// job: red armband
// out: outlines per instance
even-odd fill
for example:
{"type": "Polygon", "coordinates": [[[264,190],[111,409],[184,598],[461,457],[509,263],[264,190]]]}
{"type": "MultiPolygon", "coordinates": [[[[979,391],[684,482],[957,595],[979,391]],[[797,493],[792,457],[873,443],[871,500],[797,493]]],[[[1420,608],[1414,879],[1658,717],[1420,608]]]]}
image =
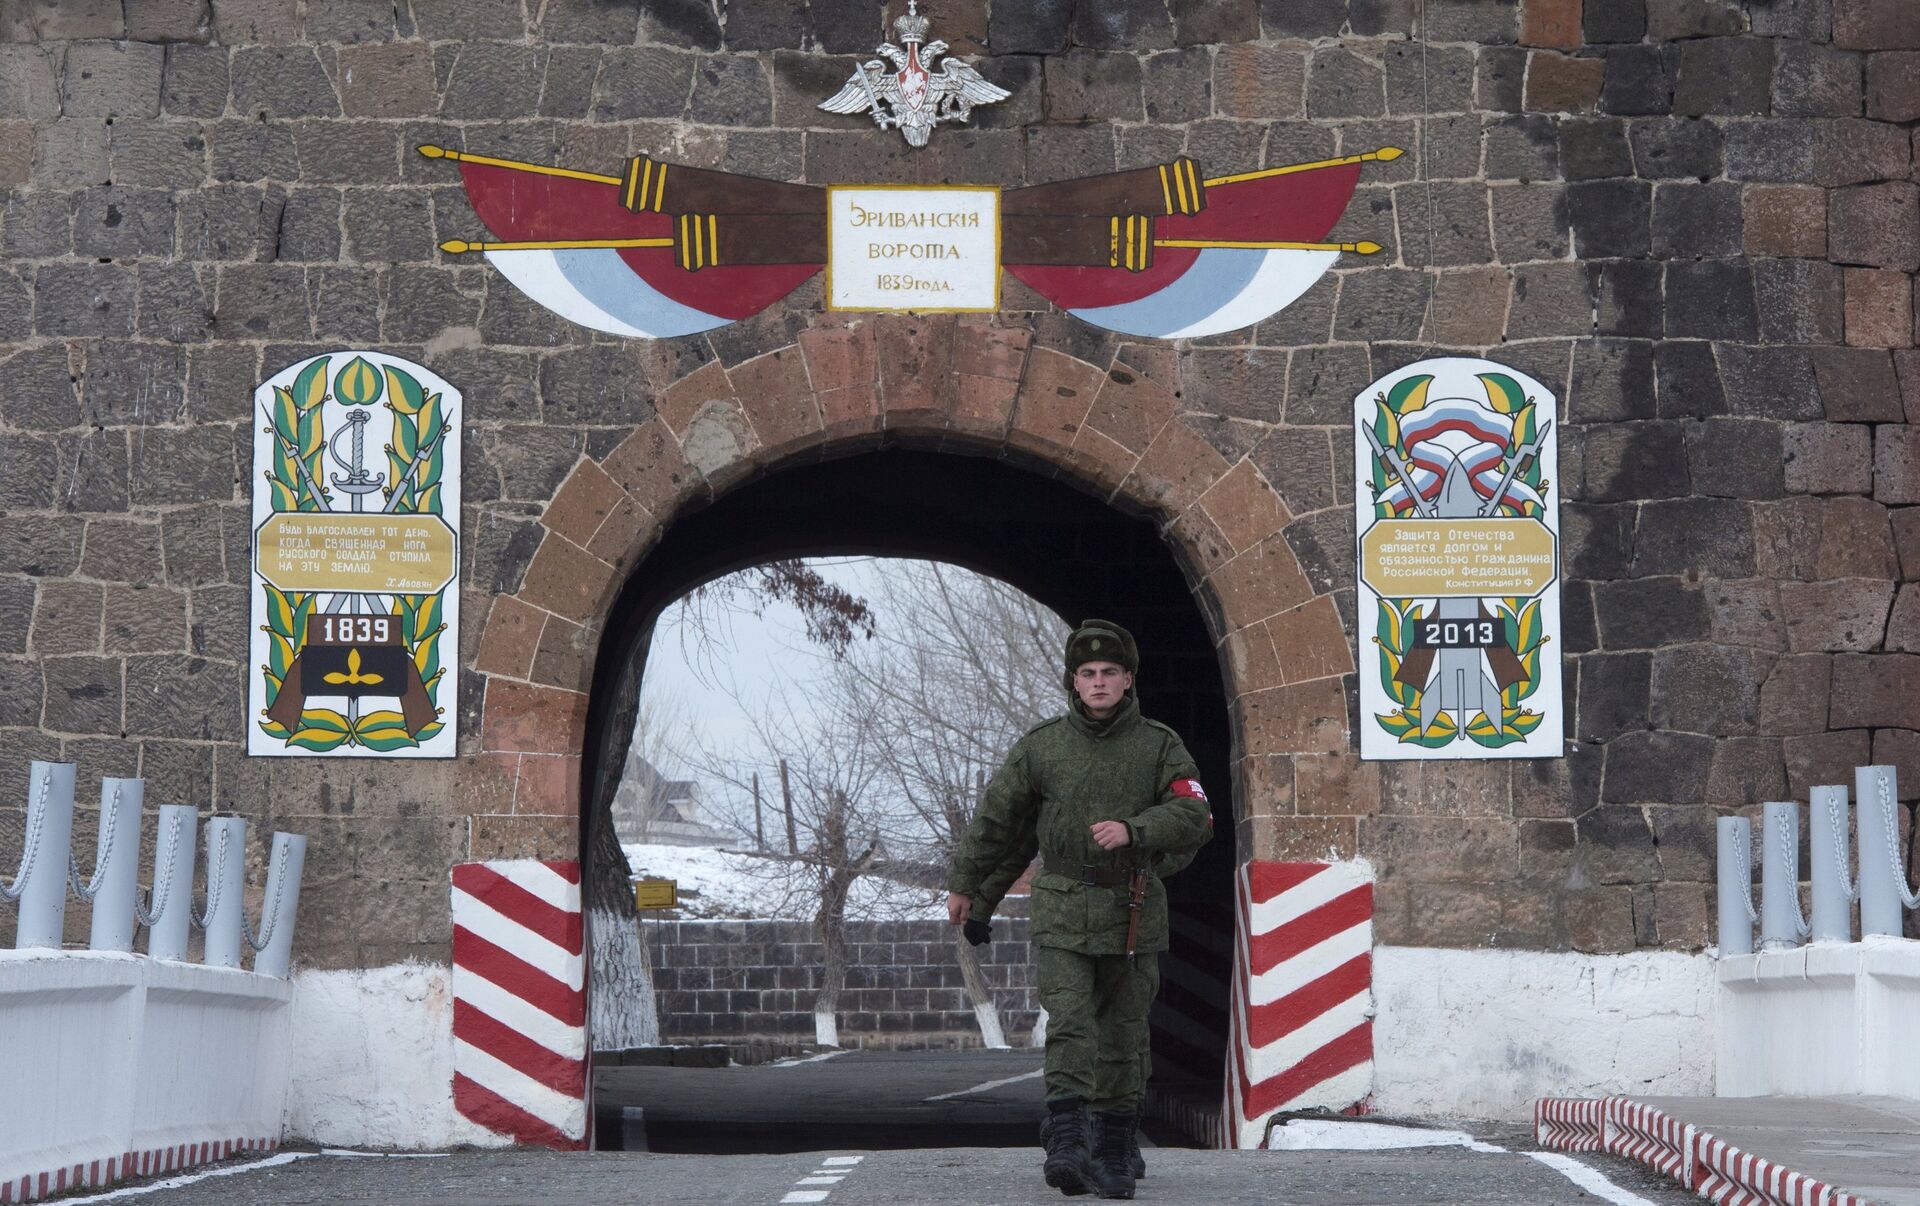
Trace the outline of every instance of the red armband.
{"type": "Polygon", "coordinates": [[[1186,798],[1198,799],[1203,802],[1207,802],[1207,797],[1199,781],[1194,778],[1181,778],[1173,781],[1170,788],[1174,795],[1186,798]]]}

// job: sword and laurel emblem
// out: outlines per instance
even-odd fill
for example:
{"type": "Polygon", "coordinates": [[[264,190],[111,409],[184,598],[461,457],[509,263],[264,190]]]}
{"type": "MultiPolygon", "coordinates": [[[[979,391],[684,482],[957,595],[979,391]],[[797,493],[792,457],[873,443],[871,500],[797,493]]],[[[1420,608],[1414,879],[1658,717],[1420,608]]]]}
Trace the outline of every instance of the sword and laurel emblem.
{"type": "Polygon", "coordinates": [[[894,30],[902,45],[883,43],[874,52],[886,58],[869,60],[859,65],[839,92],[817,106],[827,112],[850,115],[868,111],[879,129],[899,128],[910,147],[925,147],[934,128],[940,122],[967,123],[975,106],[999,102],[1011,94],[988,81],[970,65],[950,56],[934,70],[934,65],[950,48],[940,39],[929,40],[931,21],[917,13],[917,0],[910,0],[908,13],[895,20],[894,30]]]}
{"type": "Polygon", "coordinates": [[[454,390],[421,366],[371,351],[317,356],[274,375],[255,395],[262,416],[255,451],[260,484],[254,507],[255,656],[259,674],[250,691],[255,719],[248,749],[255,754],[451,755],[444,655],[451,655],[458,612],[457,581],[458,448],[454,390]],[[386,429],[367,430],[379,416],[391,420],[386,429]]]}

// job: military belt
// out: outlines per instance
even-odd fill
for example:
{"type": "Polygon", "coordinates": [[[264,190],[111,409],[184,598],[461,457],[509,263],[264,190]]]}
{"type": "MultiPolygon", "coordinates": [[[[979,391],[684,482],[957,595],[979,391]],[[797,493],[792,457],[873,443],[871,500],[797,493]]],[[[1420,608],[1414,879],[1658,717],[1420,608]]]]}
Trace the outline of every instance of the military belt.
{"type": "Polygon", "coordinates": [[[1042,864],[1048,873],[1060,875],[1086,885],[1123,887],[1128,885],[1134,868],[1068,863],[1045,857],[1042,864]]]}

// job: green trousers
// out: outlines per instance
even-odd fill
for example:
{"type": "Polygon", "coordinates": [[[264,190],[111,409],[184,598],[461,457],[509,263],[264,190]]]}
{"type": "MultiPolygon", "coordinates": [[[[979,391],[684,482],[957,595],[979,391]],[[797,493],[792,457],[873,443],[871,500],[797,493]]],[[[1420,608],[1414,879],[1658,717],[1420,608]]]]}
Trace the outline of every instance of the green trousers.
{"type": "Polygon", "coordinates": [[[1144,1089],[1149,1008],[1159,985],[1158,954],[1141,954],[1132,968],[1124,955],[1090,955],[1044,946],[1036,951],[1040,1002],[1048,1014],[1045,1059],[1046,1096],[1049,1101],[1070,1097],[1084,1098],[1094,1111],[1133,1111],[1144,1089]]]}

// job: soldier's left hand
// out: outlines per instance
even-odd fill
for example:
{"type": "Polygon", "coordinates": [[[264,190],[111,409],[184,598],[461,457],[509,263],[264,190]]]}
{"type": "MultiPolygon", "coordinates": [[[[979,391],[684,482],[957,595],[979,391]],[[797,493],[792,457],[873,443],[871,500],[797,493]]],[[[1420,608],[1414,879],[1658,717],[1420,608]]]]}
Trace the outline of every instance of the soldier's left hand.
{"type": "Polygon", "coordinates": [[[1118,821],[1105,821],[1094,824],[1090,828],[1093,839],[1102,849],[1110,851],[1126,846],[1130,843],[1130,833],[1126,823],[1118,821]]]}

